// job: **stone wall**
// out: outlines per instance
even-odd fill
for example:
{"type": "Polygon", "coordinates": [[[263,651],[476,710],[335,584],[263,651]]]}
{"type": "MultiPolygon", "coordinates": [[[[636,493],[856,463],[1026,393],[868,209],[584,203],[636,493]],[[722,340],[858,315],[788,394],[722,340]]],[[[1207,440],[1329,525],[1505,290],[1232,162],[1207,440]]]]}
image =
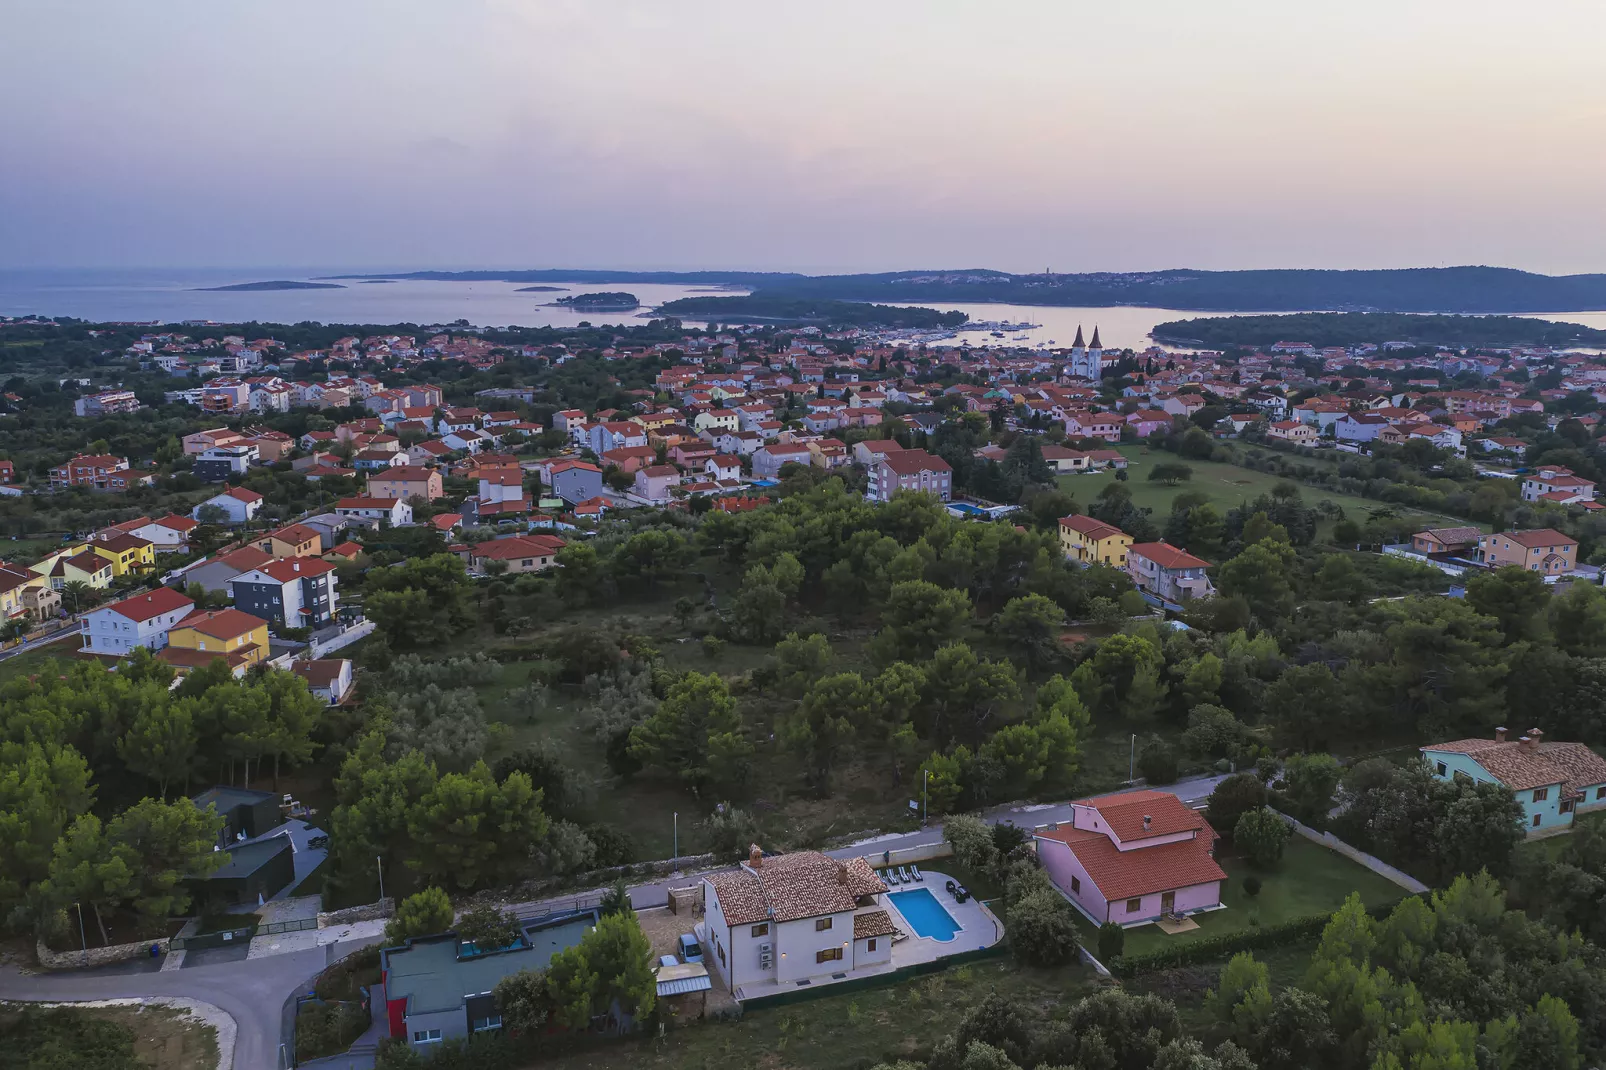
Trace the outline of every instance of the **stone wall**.
{"type": "Polygon", "coordinates": [[[384,919],[394,914],[395,902],[392,897],[386,897],[376,902],[329,912],[321,912],[316,916],[319,929],[362,921],[384,919]]]}
{"type": "Polygon", "coordinates": [[[1424,894],[1431,890],[1426,884],[1375,857],[1358,849],[1328,832],[1320,832],[1302,824],[1292,817],[1274,810],[1276,814],[1302,836],[1347,857],[1366,868],[1414,894],[1424,894]]]}
{"type": "Polygon", "coordinates": [[[57,970],[78,969],[105,965],[149,956],[151,946],[155,944],[163,955],[168,952],[169,938],[164,937],[145,941],[90,949],[61,952],[52,951],[40,939],[36,944],[36,952],[39,963],[44,969],[57,970]]]}

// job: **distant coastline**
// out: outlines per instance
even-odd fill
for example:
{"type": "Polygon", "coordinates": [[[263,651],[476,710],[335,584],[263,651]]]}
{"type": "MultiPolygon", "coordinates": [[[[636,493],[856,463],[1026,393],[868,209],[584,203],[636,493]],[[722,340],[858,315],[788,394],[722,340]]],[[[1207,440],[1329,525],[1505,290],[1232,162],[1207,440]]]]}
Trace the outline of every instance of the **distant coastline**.
{"type": "Polygon", "coordinates": [[[390,279],[367,279],[361,280],[361,284],[387,284],[394,283],[398,280],[390,279]]]}
{"type": "Polygon", "coordinates": [[[515,292],[521,293],[534,292],[565,292],[569,289],[567,287],[547,285],[534,285],[517,288],[515,292]]]}
{"type": "MultiPolygon", "coordinates": [[[[219,292],[253,292],[307,290],[342,289],[347,287],[336,283],[308,282],[284,280],[267,281],[236,284],[212,287],[198,287],[193,289],[198,291],[219,292]]],[[[390,280],[362,280],[366,281],[392,281],[390,280]]]]}

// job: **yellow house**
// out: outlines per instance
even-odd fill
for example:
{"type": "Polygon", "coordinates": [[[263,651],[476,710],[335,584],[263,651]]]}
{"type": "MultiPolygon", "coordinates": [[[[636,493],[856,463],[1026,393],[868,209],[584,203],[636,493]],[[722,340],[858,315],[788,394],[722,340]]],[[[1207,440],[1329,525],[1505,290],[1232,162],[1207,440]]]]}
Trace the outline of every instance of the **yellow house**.
{"type": "Polygon", "coordinates": [[[1315,445],[1320,437],[1315,427],[1295,421],[1281,421],[1270,424],[1266,436],[1301,445],[1315,445]]]}
{"type": "Polygon", "coordinates": [[[114,576],[122,576],[131,572],[137,572],[147,567],[154,567],[156,556],[155,543],[131,534],[121,534],[107,539],[97,539],[90,542],[89,547],[93,552],[111,562],[114,576]]]}
{"type": "Polygon", "coordinates": [[[1128,549],[1133,543],[1133,537],[1113,526],[1086,516],[1076,515],[1063,518],[1059,521],[1060,542],[1067,558],[1084,565],[1098,563],[1124,569],[1128,549]]]}
{"type": "Polygon", "coordinates": [[[13,566],[0,564],[0,610],[6,620],[20,615],[29,608],[23,602],[24,592],[46,582],[44,578],[24,569],[13,566]]]}
{"type": "Polygon", "coordinates": [[[60,591],[70,582],[82,582],[93,588],[102,589],[109,587],[114,576],[114,567],[111,561],[90,550],[88,543],[79,543],[60,548],[30,567],[30,571],[46,579],[51,588],[60,591]]]}
{"type": "Polygon", "coordinates": [[[739,416],[736,410],[728,409],[711,409],[698,414],[693,423],[694,429],[698,431],[717,430],[739,431],[739,416]]]}
{"type": "Polygon", "coordinates": [[[168,633],[168,645],[157,655],[182,673],[206,666],[216,657],[223,657],[238,676],[251,666],[267,658],[269,642],[267,621],[236,609],[193,612],[171,627],[168,633]]]}
{"type": "Polygon", "coordinates": [[[318,556],[321,548],[321,535],[319,531],[306,525],[293,523],[267,534],[255,544],[258,549],[277,558],[303,557],[318,556]]]}

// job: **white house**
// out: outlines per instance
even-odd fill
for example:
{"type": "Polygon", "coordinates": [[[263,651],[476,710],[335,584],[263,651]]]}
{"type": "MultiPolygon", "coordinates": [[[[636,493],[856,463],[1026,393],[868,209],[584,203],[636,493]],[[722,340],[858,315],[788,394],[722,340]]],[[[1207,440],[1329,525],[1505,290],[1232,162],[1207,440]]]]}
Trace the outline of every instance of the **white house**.
{"type": "Polygon", "coordinates": [[[291,670],[306,681],[310,691],[330,705],[340,704],[350,693],[354,684],[351,660],[327,658],[314,660],[298,659],[292,663],[291,670]]]}
{"type": "Polygon", "coordinates": [[[188,549],[188,535],[199,523],[192,518],[169,515],[149,522],[134,529],[129,533],[154,543],[157,553],[184,551],[188,549]]]}
{"type": "Polygon", "coordinates": [[[214,506],[224,511],[226,523],[235,524],[245,523],[255,517],[263,500],[263,496],[255,492],[242,487],[231,487],[196,506],[192,511],[192,518],[198,521],[202,519],[201,512],[209,506],[214,506]]]}
{"type": "Polygon", "coordinates": [[[730,990],[769,985],[795,986],[796,982],[890,964],[894,922],[878,897],[888,889],[862,858],[841,861],[809,850],[765,858],[755,844],[747,861],[735,870],[705,876],[704,962],[713,974],[730,990]]]}
{"type": "Polygon", "coordinates": [[[341,499],[336,503],[335,513],[340,516],[379,521],[394,526],[410,525],[413,519],[412,508],[405,500],[387,498],[353,497],[341,499]]]}
{"type": "Polygon", "coordinates": [[[142,646],[155,650],[166,647],[169,628],[192,612],[195,607],[194,601],[172,588],[161,587],[94,610],[81,618],[81,630],[84,637],[82,652],[122,657],[130,655],[135,647],[142,646]]]}

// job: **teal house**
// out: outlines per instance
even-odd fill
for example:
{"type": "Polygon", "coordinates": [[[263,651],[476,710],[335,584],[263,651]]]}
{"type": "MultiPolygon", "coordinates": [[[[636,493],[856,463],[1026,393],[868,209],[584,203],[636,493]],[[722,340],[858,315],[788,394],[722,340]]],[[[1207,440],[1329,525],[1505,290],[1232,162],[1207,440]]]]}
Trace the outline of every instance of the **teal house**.
{"type": "Polygon", "coordinates": [[[1583,743],[1547,742],[1537,727],[1515,741],[1507,738],[1507,728],[1496,728],[1493,738],[1457,740],[1419,748],[1435,776],[1447,780],[1456,779],[1479,783],[1495,782],[1508,787],[1525,809],[1525,826],[1530,834],[1570,827],[1577,812],[1606,807],[1606,761],[1583,743]]]}

